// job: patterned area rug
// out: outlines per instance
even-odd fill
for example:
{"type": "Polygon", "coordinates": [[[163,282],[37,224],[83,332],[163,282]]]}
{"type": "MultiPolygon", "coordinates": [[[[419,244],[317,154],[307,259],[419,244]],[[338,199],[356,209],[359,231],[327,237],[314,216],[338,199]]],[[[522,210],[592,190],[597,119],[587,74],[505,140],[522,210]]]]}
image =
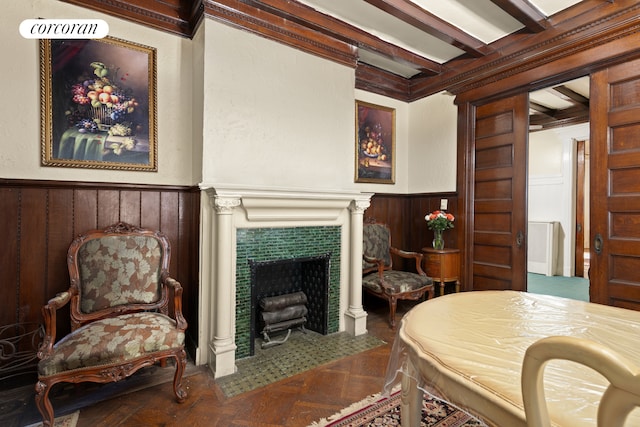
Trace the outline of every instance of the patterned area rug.
{"type": "MultiPolygon", "coordinates": [[[[375,395],[361,401],[326,419],[313,423],[308,427],[366,427],[401,426],[400,417],[400,410],[401,400],[400,391],[396,391],[388,398],[375,395]]],[[[485,424],[466,413],[435,398],[426,395],[423,401],[421,427],[460,427],[485,426],[485,424]]]]}
{"type": "MultiPolygon", "coordinates": [[[[77,423],[79,416],[79,411],[74,412],[74,413],[59,417],[56,417],[54,421],[54,427],[75,427],[77,423]]],[[[42,427],[42,422],[36,422],[38,423],[31,424],[26,427],[42,427]]]]}

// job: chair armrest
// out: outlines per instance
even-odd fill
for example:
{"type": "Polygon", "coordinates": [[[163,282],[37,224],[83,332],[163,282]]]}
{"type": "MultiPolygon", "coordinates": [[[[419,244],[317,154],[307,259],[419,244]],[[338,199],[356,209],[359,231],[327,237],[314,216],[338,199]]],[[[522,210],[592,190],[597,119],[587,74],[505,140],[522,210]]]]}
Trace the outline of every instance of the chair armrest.
{"type": "Polygon", "coordinates": [[[54,298],[50,299],[46,305],[42,309],[45,326],[45,336],[38,350],[37,355],[39,359],[43,359],[49,356],[52,352],[56,337],[56,313],[58,309],[66,305],[71,299],[72,294],[68,291],[66,291],[56,295],[54,298]]]}
{"type": "Polygon", "coordinates": [[[400,249],[394,247],[390,247],[390,252],[399,256],[403,258],[407,258],[407,259],[411,258],[415,259],[417,273],[426,277],[426,273],[422,269],[423,254],[416,252],[400,250],[400,249]]]}
{"type": "Polygon", "coordinates": [[[384,265],[384,261],[381,259],[373,257],[370,257],[366,255],[363,255],[364,262],[365,261],[369,263],[374,264],[375,264],[379,267],[384,265]]]}
{"type": "Polygon", "coordinates": [[[173,289],[173,316],[176,321],[176,327],[182,331],[186,330],[188,325],[183,315],[182,310],[182,295],[183,289],[180,283],[176,280],[172,278],[165,274],[162,279],[163,284],[169,288],[173,289]]]}
{"type": "Polygon", "coordinates": [[[384,279],[385,263],[383,259],[376,258],[363,255],[363,258],[366,262],[377,265],[377,273],[380,280],[380,284],[386,293],[389,289],[389,288],[384,279]]]}
{"type": "Polygon", "coordinates": [[[376,269],[380,278],[382,278],[385,270],[385,263],[383,259],[381,259],[373,257],[368,256],[363,254],[363,258],[365,262],[376,265],[376,269]]]}

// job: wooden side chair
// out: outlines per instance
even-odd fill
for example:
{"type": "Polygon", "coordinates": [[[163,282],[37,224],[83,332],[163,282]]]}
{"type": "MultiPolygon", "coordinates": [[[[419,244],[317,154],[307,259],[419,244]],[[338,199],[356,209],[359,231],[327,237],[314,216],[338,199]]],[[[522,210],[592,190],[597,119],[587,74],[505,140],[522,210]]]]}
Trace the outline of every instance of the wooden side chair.
{"type": "Polygon", "coordinates": [[[187,323],[182,314],[182,289],[179,282],[169,277],[170,247],[168,239],[160,232],[140,228],[121,222],[101,230],[92,230],[75,238],[68,249],[67,263],[70,276],[70,289],[54,297],[43,308],[46,335],[38,353],[39,359],[35,401],[43,419],[43,426],[53,426],[54,411],[48,396],[53,385],[62,382],[74,383],[87,382],[107,383],[118,381],[131,375],[141,368],[171,359],[176,360],[173,387],[177,402],[183,402],[187,395],[182,385],[182,378],[186,363],[184,344],[187,323]],[[70,302],[71,332],[56,343],[56,311],[70,302]]]}
{"type": "Polygon", "coordinates": [[[362,282],[364,290],[370,294],[388,301],[390,312],[389,322],[392,328],[396,327],[395,316],[398,300],[421,300],[427,292],[429,298],[433,298],[434,294],[433,280],[425,274],[422,268],[423,255],[420,253],[400,250],[391,245],[391,234],[387,225],[370,220],[363,224],[363,277],[362,282]],[[392,253],[401,257],[415,260],[417,273],[393,270],[392,259],[392,253]]]}

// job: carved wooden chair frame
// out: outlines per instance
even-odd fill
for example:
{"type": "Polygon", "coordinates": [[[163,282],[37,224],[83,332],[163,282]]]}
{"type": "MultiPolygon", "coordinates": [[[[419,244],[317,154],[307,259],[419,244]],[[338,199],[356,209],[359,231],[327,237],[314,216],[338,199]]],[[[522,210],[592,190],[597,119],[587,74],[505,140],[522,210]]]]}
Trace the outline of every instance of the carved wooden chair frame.
{"type": "Polygon", "coordinates": [[[388,225],[378,222],[375,219],[369,218],[364,221],[364,227],[371,226],[378,226],[386,228],[388,235],[388,243],[389,253],[387,258],[381,258],[371,257],[363,253],[363,278],[375,272],[377,273],[378,281],[381,290],[377,291],[367,286],[363,286],[364,290],[370,294],[388,301],[390,313],[389,322],[392,328],[396,327],[395,317],[398,300],[411,300],[415,301],[423,299],[426,292],[429,299],[434,298],[434,287],[433,282],[422,269],[423,254],[417,252],[401,250],[391,245],[391,235],[388,225]],[[422,276],[427,279],[424,286],[419,287],[404,291],[399,292],[390,280],[388,272],[393,271],[393,260],[392,255],[396,255],[402,258],[415,260],[415,268],[417,273],[397,271],[397,273],[403,277],[422,276]]]}
{"type": "MultiPolygon", "coordinates": [[[[70,288],[50,300],[42,309],[45,325],[45,337],[37,354],[40,359],[38,381],[36,385],[36,406],[42,415],[44,426],[52,426],[54,421],[54,411],[48,395],[54,385],[61,382],[75,383],[86,382],[108,383],[118,381],[131,375],[142,368],[159,362],[163,364],[169,359],[174,359],[176,367],[173,383],[174,393],[178,402],[183,402],[186,398],[187,394],[182,385],[182,378],[186,365],[186,353],[184,349],[184,333],[188,325],[182,313],[182,288],[179,282],[169,276],[170,245],[166,236],[160,232],[144,229],[121,222],[101,230],[92,230],[75,238],[68,249],[67,263],[70,276],[70,288]],[[78,253],[83,246],[92,240],[105,237],[122,237],[151,238],[157,240],[161,258],[157,272],[157,281],[153,285],[157,294],[152,301],[134,302],[104,307],[89,312],[82,307],[82,299],[83,285],[81,281],[81,270],[78,253]],[[174,343],[181,342],[168,348],[164,345],[160,348],[146,349],[136,356],[126,357],[121,361],[104,364],[86,361],[78,366],[48,369],[56,372],[46,372],[46,365],[52,363],[52,359],[65,357],[57,354],[58,344],[73,337],[95,322],[106,321],[120,321],[125,315],[134,316],[144,315],[151,319],[154,315],[163,316],[165,328],[174,328],[171,333],[183,338],[172,341],[174,343]],[[70,303],[71,333],[56,343],[56,331],[57,311],[62,307],[70,303]],[[169,289],[172,289],[173,298],[169,299],[169,289]]],[[[69,363],[64,361],[58,363],[69,363]]]]}

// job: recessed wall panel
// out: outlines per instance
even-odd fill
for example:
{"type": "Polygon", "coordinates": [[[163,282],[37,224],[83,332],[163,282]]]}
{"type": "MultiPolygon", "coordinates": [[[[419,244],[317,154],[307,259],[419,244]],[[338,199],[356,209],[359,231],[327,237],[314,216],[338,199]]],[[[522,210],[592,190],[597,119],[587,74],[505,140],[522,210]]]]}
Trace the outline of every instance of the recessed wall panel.
{"type": "Polygon", "coordinates": [[[478,119],[476,123],[476,138],[482,138],[493,135],[509,133],[513,132],[513,115],[511,110],[503,113],[478,119]]]}
{"type": "Polygon", "coordinates": [[[476,150],[476,170],[486,169],[488,168],[512,166],[513,160],[512,145],[505,146],[493,147],[486,149],[476,150]]]}
{"type": "Polygon", "coordinates": [[[512,180],[497,180],[480,182],[476,182],[475,189],[475,194],[476,200],[485,200],[508,199],[512,199],[512,180]]]}

